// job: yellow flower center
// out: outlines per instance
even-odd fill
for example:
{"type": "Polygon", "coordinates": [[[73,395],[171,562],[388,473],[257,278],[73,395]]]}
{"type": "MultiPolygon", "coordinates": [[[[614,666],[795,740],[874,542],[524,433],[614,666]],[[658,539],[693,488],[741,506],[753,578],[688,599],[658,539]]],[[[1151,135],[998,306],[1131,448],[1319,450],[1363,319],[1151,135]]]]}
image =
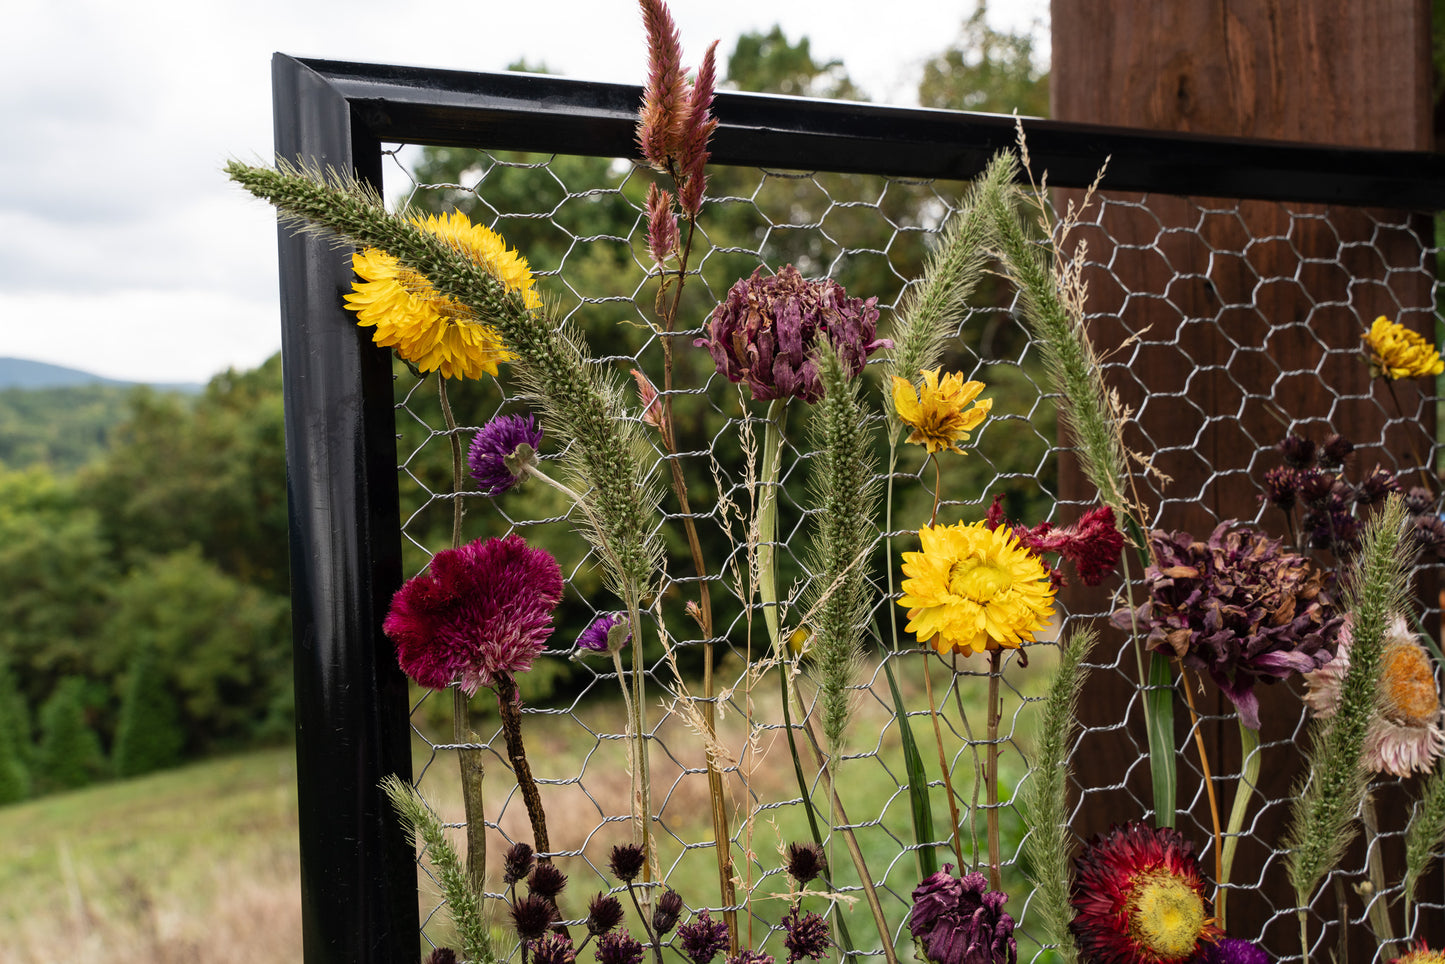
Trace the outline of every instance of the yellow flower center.
{"type": "Polygon", "coordinates": [[[1430,660],[1419,646],[1412,643],[1397,643],[1388,646],[1383,655],[1383,663],[1380,683],[1386,705],[1386,715],[1399,722],[1415,725],[1426,725],[1439,715],[1440,703],[1430,660]]]}
{"type": "Polygon", "coordinates": [[[1136,879],[1128,906],[1129,928],[1133,938],[1162,959],[1182,959],[1193,952],[1208,921],[1202,898],[1185,880],[1166,872],[1147,873],[1136,879]]]}
{"type": "Polygon", "coordinates": [[[975,559],[957,561],[951,568],[949,579],[949,591],[981,603],[986,603],[1013,584],[1014,578],[1010,571],[998,565],[975,559]]]}

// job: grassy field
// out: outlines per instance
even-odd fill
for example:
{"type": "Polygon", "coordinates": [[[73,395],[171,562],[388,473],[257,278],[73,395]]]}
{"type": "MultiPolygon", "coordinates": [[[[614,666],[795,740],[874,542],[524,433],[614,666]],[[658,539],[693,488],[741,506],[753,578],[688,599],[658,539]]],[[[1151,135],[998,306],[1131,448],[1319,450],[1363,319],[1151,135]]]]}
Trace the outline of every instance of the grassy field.
{"type": "MultiPolygon", "coordinates": [[[[289,962],[301,959],[294,753],[287,747],[214,760],[169,772],[0,809],[0,964],[26,964],[76,958],[128,962],[289,962]]],[[[530,755],[543,787],[554,847],[581,853],[561,863],[571,879],[563,911],[581,917],[588,898],[611,883],[600,872],[612,843],[628,839],[625,749],[621,743],[592,736],[620,730],[620,707],[600,699],[563,715],[529,715],[525,722],[530,755]]],[[[880,674],[873,691],[861,692],[841,792],[874,876],[885,877],[884,899],[896,930],[906,910],[906,897],[918,880],[915,859],[899,847],[912,838],[907,796],[899,787],[898,727],[874,693],[887,687],[880,674]]],[[[682,725],[663,725],[653,755],[655,806],[661,819],[658,837],[664,874],[692,906],[716,904],[718,889],[713,852],[694,845],[712,838],[698,742],[682,725]]],[[[776,920],[786,881],[776,873],[780,845],[809,838],[801,806],[775,804],[798,796],[790,758],[776,728],[761,731],[750,754],[738,753],[758,803],[743,831],[759,917],[776,920]]],[[[455,760],[417,740],[417,768],[421,790],[447,821],[461,821],[455,760]]],[[[511,777],[497,761],[486,780],[489,816],[515,839],[531,839],[519,798],[509,800],[511,777]]],[[[1018,747],[1028,748],[1033,714],[1010,692],[1005,711],[1004,795],[1024,774],[1018,747]]],[[[973,760],[957,733],[945,728],[945,745],[964,804],[973,793],[973,760]]],[[[938,751],[927,715],[911,719],[930,774],[937,774],[938,751]]],[[[962,680],[976,738],[983,737],[983,679],[962,680]]],[[[757,719],[778,720],[776,681],[753,695],[757,719]]],[[[1049,675],[1046,665],[1008,676],[1025,695],[1037,692],[1049,675]]],[[[1003,852],[1011,858],[1022,830],[1014,811],[1003,811],[1003,852]]],[[[860,906],[848,914],[859,943],[876,944],[871,921],[860,906]]],[[[723,739],[738,748],[746,746],[747,723],[735,714],[724,722],[723,739]]],[[[840,844],[833,857],[841,885],[857,880],[840,844]]],[[[731,788],[736,833],[749,795],[735,780],[731,788]]],[[[419,898],[424,919],[439,903],[434,886],[424,879],[419,898]]],[[[436,942],[448,941],[445,913],[433,917],[426,934],[436,942]]],[[[909,706],[924,707],[921,680],[905,681],[909,706]]],[[[1022,878],[1008,867],[1004,885],[1022,906],[1022,878]]],[[[941,827],[949,810],[942,789],[934,789],[932,807],[941,827]]],[[[507,841],[493,833],[490,847],[493,876],[507,841]]],[[[970,835],[965,834],[964,858],[972,860],[970,835]]]]}

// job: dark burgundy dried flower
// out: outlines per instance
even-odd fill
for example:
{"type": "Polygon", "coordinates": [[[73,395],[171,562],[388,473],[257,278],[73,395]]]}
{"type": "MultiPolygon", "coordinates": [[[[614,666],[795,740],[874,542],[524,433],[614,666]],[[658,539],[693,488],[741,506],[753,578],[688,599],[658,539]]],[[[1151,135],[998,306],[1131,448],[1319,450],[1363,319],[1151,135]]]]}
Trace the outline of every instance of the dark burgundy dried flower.
{"type": "Polygon", "coordinates": [[[528,892],[554,901],[566,886],[567,878],[552,862],[542,862],[537,864],[528,878],[528,892]]]}
{"type": "Polygon", "coordinates": [[[503,879],[506,884],[511,885],[527,878],[530,874],[535,860],[533,848],[524,842],[516,842],[508,849],[503,859],[503,879]]]}
{"type": "Polygon", "coordinates": [[[787,845],[784,855],[785,872],[801,886],[813,880],[826,875],[828,871],[827,860],[822,848],[816,843],[800,843],[794,842],[787,845]]]}
{"type": "Polygon", "coordinates": [[[533,964],[574,964],[576,957],[576,950],[569,936],[561,932],[553,931],[529,945],[533,964]]]}
{"type": "Polygon", "coordinates": [[[1269,470],[1265,473],[1263,484],[1266,499],[1270,502],[1286,512],[1290,511],[1296,503],[1301,483],[1301,474],[1299,470],[1288,466],[1281,466],[1269,470]]]}
{"type": "Polygon", "coordinates": [[[1204,943],[1195,960],[1196,964],[1269,964],[1268,954],[1251,942],[1223,936],[1217,943],[1204,943]]]}
{"type": "Polygon", "coordinates": [[[1316,452],[1315,443],[1309,439],[1291,432],[1276,445],[1277,450],[1282,454],[1287,466],[1297,469],[1307,468],[1314,464],[1316,452]]]}
{"type": "Polygon", "coordinates": [[[1374,505],[1383,502],[1388,494],[1400,491],[1401,487],[1394,474],[1384,469],[1377,467],[1374,472],[1357,487],[1354,494],[1355,500],[1362,505],[1374,505]]]}
{"type": "Polygon", "coordinates": [[[507,459],[515,454],[523,461],[534,460],[544,432],[531,415],[505,415],[495,417],[479,430],[469,447],[468,462],[471,474],[483,495],[494,497],[510,489],[519,481],[521,469],[514,473],[507,459]],[[519,453],[521,446],[527,447],[519,453]]]}
{"type": "Polygon", "coordinates": [[[842,286],[832,280],[806,281],[792,265],[785,265],[775,276],[763,276],[759,267],[750,278],[737,281],[711,315],[707,337],[695,340],[696,346],[708,348],[718,371],[734,383],[747,382],[754,400],[797,397],[811,403],[819,400],[823,393],[814,355],[821,339],[828,338],[852,376],[860,374],[870,353],[892,342],[876,338],[877,299],[849,298],[842,286]]]}
{"type": "Polygon", "coordinates": [[[1338,434],[1333,434],[1326,439],[1320,451],[1319,462],[1323,468],[1341,468],[1345,460],[1354,450],[1353,442],[1338,434]]]}
{"type": "Polygon", "coordinates": [[[1336,483],[1336,477],[1332,474],[1315,469],[1301,470],[1298,476],[1298,490],[1300,499],[1305,505],[1313,508],[1322,506],[1327,502],[1336,483]]]}
{"type": "Polygon", "coordinates": [[[589,933],[595,936],[607,933],[620,924],[624,915],[622,904],[614,895],[599,892],[590,902],[587,923],[589,933]]]}
{"type": "Polygon", "coordinates": [[[726,958],[726,964],[774,964],[774,958],[768,954],[747,949],[741,949],[738,954],[726,958]]]}
{"type": "MultiPolygon", "coordinates": [[[[1002,504],[1004,495],[996,494],[985,518],[986,527],[993,531],[1001,525],[1008,525],[1021,545],[1042,559],[1044,553],[1058,554],[1061,563],[1066,559],[1072,563],[1085,585],[1096,586],[1112,575],[1117,567],[1124,542],[1123,534],[1118,529],[1112,508],[1105,506],[1097,507],[1084,513],[1075,524],[1058,528],[1047,522],[1040,523],[1031,529],[1009,521],[1004,515],[1002,504]]],[[[1054,587],[1065,585],[1066,581],[1061,568],[1048,566],[1054,587]]]]}
{"type": "Polygon", "coordinates": [[[448,947],[436,947],[429,955],[426,960],[425,964],[458,964],[459,959],[455,951],[448,947]]]}
{"type": "Polygon", "coordinates": [[[1435,505],[1434,495],[1427,489],[1416,485],[1408,491],[1404,498],[1404,505],[1407,512],[1413,517],[1432,512],[1435,505]]]}
{"type": "Polygon", "coordinates": [[[683,908],[683,900],[676,891],[669,888],[658,898],[653,910],[652,923],[653,931],[659,939],[671,932],[677,923],[683,908]]]}
{"type": "Polygon", "coordinates": [[[614,930],[599,937],[595,955],[597,964],[641,964],[644,953],[643,945],[624,930],[614,930]]]}
{"type": "Polygon", "coordinates": [[[1420,555],[1433,554],[1438,558],[1445,559],[1445,523],[1439,515],[1423,514],[1415,517],[1409,530],[1411,540],[1420,555]]]}
{"type": "Polygon", "coordinates": [[[1013,918],[1003,910],[1008,895],[990,890],[983,874],[972,873],[960,878],[953,876],[952,865],[945,864],[944,869],[927,878],[913,891],[909,919],[909,928],[924,957],[933,964],[1016,964],[1017,952],[1013,918]]]}
{"type": "Polygon", "coordinates": [[[552,924],[560,919],[557,907],[551,899],[535,894],[529,894],[514,901],[511,910],[512,920],[519,938],[525,941],[537,940],[544,936],[552,924]]]}
{"type": "Polygon", "coordinates": [[[804,957],[816,960],[822,958],[832,945],[827,923],[822,916],[812,912],[802,913],[795,903],[781,922],[785,930],[784,946],[788,951],[788,963],[793,964],[804,957]]]}
{"type": "Polygon", "coordinates": [[[677,948],[695,964],[710,964],[716,956],[728,947],[729,935],[725,921],[712,919],[707,911],[703,910],[687,923],[679,927],[673,946],[677,948]]]}
{"type": "Polygon", "coordinates": [[[621,844],[613,847],[610,856],[609,867],[614,877],[623,883],[629,883],[636,879],[643,867],[645,858],[643,848],[635,844],[621,844]]]}
{"type": "Polygon", "coordinates": [[[1342,621],[1327,590],[1329,576],[1302,556],[1284,549],[1281,543],[1231,521],[1222,522],[1204,543],[1183,532],[1152,531],[1148,540],[1154,562],[1144,573],[1150,599],[1132,613],[1127,608],[1114,613],[1113,624],[1127,630],[1133,621],[1148,629],[1147,647],[1174,653],[1190,668],[1206,671],[1234,704],[1244,726],[1259,728],[1258,701],[1253,686],[1320,668],[1333,657],[1334,640],[1342,621]]]}
{"type": "Polygon", "coordinates": [[[1350,512],[1346,498],[1350,493],[1347,486],[1336,486],[1329,497],[1320,508],[1313,509],[1305,514],[1302,523],[1312,547],[1333,552],[1338,558],[1348,558],[1360,547],[1360,525],[1350,512]]]}
{"type": "Polygon", "coordinates": [[[478,540],[458,548],[439,551],[433,558],[428,573],[409,579],[396,593],[382,628],[395,644],[401,668],[421,685],[438,690],[455,683],[470,696],[481,686],[491,686],[498,674],[515,674],[528,670],[552,631],[552,613],[561,599],[563,586],[559,565],[547,550],[530,548],[521,536],[513,534],[501,539],[478,540]]]}

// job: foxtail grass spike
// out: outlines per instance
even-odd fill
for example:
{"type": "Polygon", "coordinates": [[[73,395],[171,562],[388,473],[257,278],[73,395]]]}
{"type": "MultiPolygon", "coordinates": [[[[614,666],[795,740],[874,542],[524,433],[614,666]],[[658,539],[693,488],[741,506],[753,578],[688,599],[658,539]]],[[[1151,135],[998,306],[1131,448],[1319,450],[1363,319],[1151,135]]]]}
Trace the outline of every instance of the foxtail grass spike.
{"type": "Polygon", "coordinates": [[[1427,779],[1421,799],[1416,805],[1406,832],[1406,866],[1402,887],[1405,904],[1405,920],[1407,933],[1411,928],[1410,913],[1419,879],[1430,867],[1433,859],[1445,845],[1445,775],[1438,769],[1427,779]]]}

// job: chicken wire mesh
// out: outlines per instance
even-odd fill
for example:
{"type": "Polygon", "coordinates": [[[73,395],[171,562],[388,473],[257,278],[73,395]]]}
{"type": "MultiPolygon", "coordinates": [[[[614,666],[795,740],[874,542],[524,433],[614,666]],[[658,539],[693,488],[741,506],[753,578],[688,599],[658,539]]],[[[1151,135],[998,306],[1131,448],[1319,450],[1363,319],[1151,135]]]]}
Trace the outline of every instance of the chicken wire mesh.
{"type": "MultiPolygon", "coordinates": [[[[1225,518],[1242,518],[1290,540],[1304,538],[1284,512],[1262,498],[1264,473],[1280,463],[1274,445],[1285,433],[1350,435],[1358,447],[1350,467],[1360,477],[1377,464],[1434,492],[1436,385],[1371,381],[1360,358],[1360,333],[1377,314],[1433,331],[1438,284],[1431,221],[1395,212],[1100,192],[1063,247],[1084,265],[1089,317],[1110,380],[1134,414],[1127,441],[1155,467],[1136,476],[1152,524],[1204,534],[1225,518]]],[[[680,707],[700,700],[702,649],[714,645],[717,726],[726,755],[730,840],[748,944],[779,952],[780,845],[807,837],[804,807],[784,736],[778,680],[755,601],[740,583],[749,566],[748,519],[758,497],[756,457],[765,417],[690,344],[734,279],[792,262],[808,277],[835,277],[855,296],[878,297],[881,329],[962,194],[962,183],[720,166],[711,176],[675,342],[679,453],[669,456],[655,440],[659,478],[679,461],[688,477],[691,514],[704,535],[706,572],[698,575],[678,534],[682,511],[669,493],[661,522],[670,551],[661,597],[668,644],[647,640],[648,720],[660,879],[680,891],[690,911],[720,906],[703,746],[680,707]],[[682,611],[706,588],[717,616],[711,640],[682,611]]],[[[989,862],[982,813],[995,808],[1002,828],[1000,859],[1025,961],[1049,957],[1029,932],[1029,890],[1018,851],[1027,827],[1013,799],[1028,770],[1039,701],[1053,664],[1055,633],[1003,661],[999,803],[984,799],[980,768],[986,752],[987,665],[920,656],[899,622],[896,566],[939,498],[939,519],[975,521],[1000,493],[1012,520],[1066,522],[1094,503],[1058,438],[1055,403],[1011,286],[988,277],[943,363],[987,384],[996,406],[965,457],[943,463],[941,476],[905,445],[891,476],[891,512],[881,515],[871,572],[875,642],[856,677],[854,717],[838,772],[842,807],[831,819],[856,830],[900,950],[911,946],[904,917],[919,876],[899,728],[910,725],[932,776],[932,804],[942,829],[950,809],[938,762],[944,758],[963,814],[961,857],[972,866],[989,862]],[[884,666],[891,666],[903,690],[906,720],[896,717],[884,666]]],[[[605,659],[571,658],[574,637],[594,616],[621,608],[600,584],[596,560],[572,528],[578,509],[536,483],[494,499],[452,489],[450,438],[432,381],[399,370],[396,386],[405,575],[415,575],[450,538],[455,500],[465,507],[464,539],[519,533],[558,556],[568,587],[547,654],[522,681],[530,753],[570,884],[561,909],[577,925],[592,894],[617,886],[606,868],[610,846],[630,839],[628,757],[616,672],[605,659]]],[[[450,149],[388,151],[387,193],[402,205],[439,210],[458,207],[497,230],[529,259],[542,287],[587,338],[600,366],[660,378],[663,350],[642,200],[653,174],[629,161],[450,149]]],[[[1230,887],[1231,935],[1259,941],[1274,958],[1298,955],[1296,908],[1285,887],[1281,838],[1307,724],[1295,681],[1266,693],[1265,765],[1230,887]]],[[[1096,653],[1075,754],[1072,829],[1081,836],[1151,813],[1136,654],[1123,640],[1107,637],[1096,653]]],[[[1195,684],[1198,720],[1179,710],[1180,826],[1211,870],[1216,850],[1208,788],[1225,814],[1240,772],[1233,712],[1209,683],[1195,684]]],[[[794,413],[786,423],[778,541],[785,631],[806,621],[795,605],[809,578],[806,416],[794,413]]],[[[449,695],[417,693],[412,714],[417,787],[457,828],[461,812],[449,695]]],[[[486,762],[485,794],[492,866],[510,841],[531,839],[498,724],[479,695],[472,720],[486,762]]],[[[1367,854],[1352,852],[1309,911],[1314,954],[1329,953],[1368,919],[1367,854]]],[[[505,379],[451,389],[463,439],[496,413],[527,411],[505,379]]],[[[878,947],[841,839],[827,834],[842,901],[836,907],[865,953],[878,947]]],[[[1119,605],[1118,582],[1066,594],[1055,631],[1103,620],[1119,605]]],[[[1397,861],[1412,781],[1408,794],[1384,787],[1378,846],[1397,861]]],[[[451,939],[438,887],[422,866],[423,941],[437,946],[451,939]]],[[[1421,922],[1445,910],[1438,873],[1413,906],[1421,922]]],[[[808,794],[826,815],[829,795],[815,766],[807,765],[808,794]]],[[[1439,608],[1425,572],[1418,604],[1433,627],[1439,608]]],[[[889,479],[881,417],[874,417],[879,479],[889,479]]],[[[1053,193],[1048,209],[1053,224],[1077,194],[1053,193]]],[[[1382,899],[1399,898],[1397,873],[1382,899]]],[[[812,699],[805,666],[797,689],[812,699]]],[[[504,891],[494,868],[488,890],[504,891]]],[[[558,457],[544,442],[543,466],[558,457]]]]}

